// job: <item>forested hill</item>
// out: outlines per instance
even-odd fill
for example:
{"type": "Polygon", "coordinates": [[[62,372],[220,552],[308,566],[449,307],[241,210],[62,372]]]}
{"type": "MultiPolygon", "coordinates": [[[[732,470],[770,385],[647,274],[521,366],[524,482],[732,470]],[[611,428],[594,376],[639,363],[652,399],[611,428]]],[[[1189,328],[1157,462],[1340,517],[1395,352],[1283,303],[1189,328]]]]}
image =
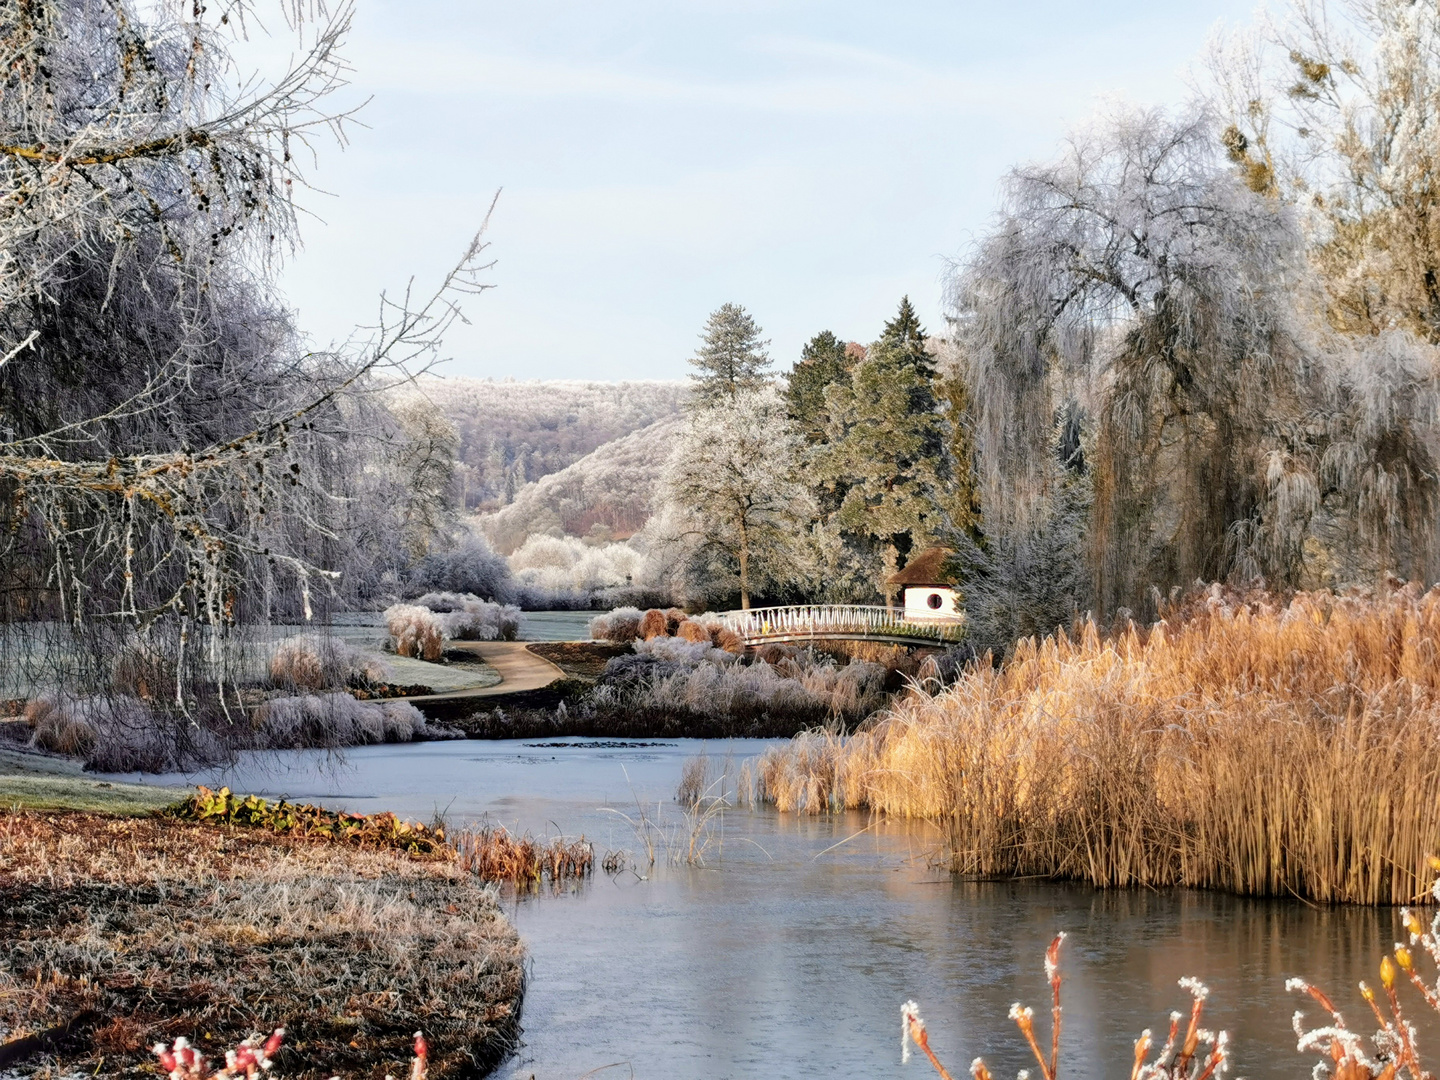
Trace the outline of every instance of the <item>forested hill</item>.
{"type": "Polygon", "coordinates": [[[548,475],[522,489],[508,506],[479,520],[480,527],[497,550],[507,555],[524,542],[527,536],[557,529],[571,536],[584,536],[597,526],[619,539],[639,531],[651,514],[663,467],[684,425],[678,413],[603,446],[560,471],[548,475]]]}
{"type": "Polygon", "coordinates": [[[493,511],[512,502],[524,485],[566,468],[603,445],[678,413],[688,385],[682,381],[591,382],[575,380],[528,381],[455,378],[425,378],[396,392],[402,399],[422,395],[442,410],[458,435],[459,476],[467,509],[493,511]]]}

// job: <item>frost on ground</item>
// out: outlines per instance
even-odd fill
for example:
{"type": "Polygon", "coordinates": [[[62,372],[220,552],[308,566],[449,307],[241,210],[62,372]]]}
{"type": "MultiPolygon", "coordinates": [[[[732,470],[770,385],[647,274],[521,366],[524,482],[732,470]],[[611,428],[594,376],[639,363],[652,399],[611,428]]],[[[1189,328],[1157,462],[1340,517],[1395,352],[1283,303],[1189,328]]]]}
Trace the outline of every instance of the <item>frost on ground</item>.
{"type": "Polygon", "coordinates": [[[221,1045],[284,1025],[291,1039],[276,1063],[280,1076],[403,1075],[411,1033],[423,1028],[431,1044],[430,1070],[435,1077],[472,1077],[495,1065],[514,1044],[523,989],[523,950],[494,893],[450,860],[426,860],[249,830],[76,814],[52,817],[7,813],[0,818],[0,1030],[17,1037],[53,1027],[89,1010],[97,1017],[87,1036],[55,1058],[29,1059],[20,1074],[47,1069],[104,1076],[129,1073],[144,1061],[153,1042],[206,1031],[221,1045]]]}

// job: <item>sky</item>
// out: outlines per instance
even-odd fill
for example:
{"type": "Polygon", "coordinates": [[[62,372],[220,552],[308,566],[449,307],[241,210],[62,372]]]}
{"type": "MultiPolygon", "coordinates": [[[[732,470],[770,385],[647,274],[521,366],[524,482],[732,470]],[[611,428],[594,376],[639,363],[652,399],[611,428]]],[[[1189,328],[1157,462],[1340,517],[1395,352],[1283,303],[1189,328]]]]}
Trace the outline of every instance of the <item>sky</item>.
{"type": "Polygon", "coordinates": [[[339,104],[366,102],[344,150],[323,143],[304,199],[303,246],[285,265],[280,286],[316,345],[343,339],[374,317],[380,292],[431,286],[458,257],[499,192],[486,232],[492,289],[472,299],[445,341],[445,374],[474,377],[617,379],[683,377],[708,313],[726,301],[744,305],[764,329],[777,370],[789,369],[807,339],[825,328],[848,340],[871,341],[907,293],[931,333],[942,332],[944,272],[992,222],[1007,168],[1054,156],[1068,128],[1118,101],[1178,105],[1214,27],[1249,23],[1255,0],[869,0],[619,0],[495,2],[488,0],[359,0],[346,56],[354,71],[339,104]]]}

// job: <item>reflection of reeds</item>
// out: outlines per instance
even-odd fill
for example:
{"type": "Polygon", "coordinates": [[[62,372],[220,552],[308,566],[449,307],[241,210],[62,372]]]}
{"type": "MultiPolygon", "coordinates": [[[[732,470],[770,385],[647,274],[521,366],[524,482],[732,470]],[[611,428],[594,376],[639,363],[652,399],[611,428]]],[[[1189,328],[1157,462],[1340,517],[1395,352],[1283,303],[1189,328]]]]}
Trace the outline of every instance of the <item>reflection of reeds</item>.
{"type": "Polygon", "coordinates": [[[571,840],[560,837],[541,842],[528,834],[516,836],[500,825],[463,831],[453,838],[460,867],[484,880],[510,883],[518,886],[537,886],[547,879],[554,885],[584,878],[592,872],[595,860],[593,846],[583,838],[571,840]]]}
{"type": "Polygon", "coordinates": [[[1323,901],[1398,903],[1417,897],[1440,822],[1440,592],[1391,591],[1377,597],[1301,594],[1287,604],[1262,596],[1237,597],[1214,590],[1150,630],[1103,640],[1092,623],[1073,637],[1023,642],[1002,670],[980,665],[936,697],[912,692],[868,730],[847,738],[817,733],[771,751],[751,767],[756,796],[782,809],[814,813],[853,807],[949,821],[955,871],[972,875],[1073,877],[1104,886],[1184,884],[1256,895],[1300,895],[1323,901]]]}

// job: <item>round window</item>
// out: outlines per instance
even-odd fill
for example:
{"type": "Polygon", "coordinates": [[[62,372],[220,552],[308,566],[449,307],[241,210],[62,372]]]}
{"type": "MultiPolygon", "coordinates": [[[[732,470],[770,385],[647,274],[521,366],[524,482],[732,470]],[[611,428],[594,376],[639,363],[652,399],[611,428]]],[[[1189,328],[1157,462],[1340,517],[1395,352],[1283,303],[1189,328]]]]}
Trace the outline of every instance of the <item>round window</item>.
{"type": "Polygon", "coordinates": [[[927,600],[928,606],[932,609],[938,609],[942,607],[944,600],[942,594],[938,593],[931,593],[927,600]]]}

